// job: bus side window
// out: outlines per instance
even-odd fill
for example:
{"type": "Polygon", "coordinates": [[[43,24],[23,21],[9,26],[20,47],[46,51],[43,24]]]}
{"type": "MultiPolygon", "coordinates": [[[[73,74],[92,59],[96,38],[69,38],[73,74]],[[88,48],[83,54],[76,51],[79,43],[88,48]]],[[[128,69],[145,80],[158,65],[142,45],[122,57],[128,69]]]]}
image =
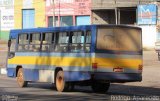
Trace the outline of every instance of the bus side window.
{"type": "Polygon", "coordinates": [[[52,50],[53,43],[54,37],[54,33],[43,33],[42,36],[42,51],[43,51],[47,52],[52,50]]]}
{"type": "Polygon", "coordinates": [[[24,33],[20,34],[19,33],[18,42],[18,51],[28,51],[28,47],[29,37],[28,36],[30,35],[26,34],[22,34],[24,33]]]}
{"type": "Polygon", "coordinates": [[[77,31],[75,32],[71,32],[70,43],[70,51],[73,52],[83,52],[84,50],[83,46],[84,48],[84,35],[83,31],[77,31]]]}
{"type": "Polygon", "coordinates": [[[35,52],[40,51],[41,35],[40,33],[31,33],[30,36],[30,40],[29,51],[34,51],[35,52]]]}
{"type": "Polygon", "coordinates": [[[55,51],[58,52],[67,52],[68,50],[68,46],[69,36],[68,32],[58,32],[60,33],[56,33],[56,40],[55,51]]]}
{"type": "Polygon", "coordinates": [[[86,52],[90,52],[91,42],[91,31],[86,31],[85,42],[85,50],[86,52]]]}

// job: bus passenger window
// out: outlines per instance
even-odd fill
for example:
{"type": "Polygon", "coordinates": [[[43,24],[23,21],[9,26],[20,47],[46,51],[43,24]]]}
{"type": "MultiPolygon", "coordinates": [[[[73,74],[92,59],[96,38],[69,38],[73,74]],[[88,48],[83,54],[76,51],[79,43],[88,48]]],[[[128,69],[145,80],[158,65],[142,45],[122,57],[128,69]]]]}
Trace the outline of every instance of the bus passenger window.
{"type": "Polygon", "coordinates": [[[57,35],[56,39],[56,43],[55,50],[57,52],[67,52],[68,51],[68,47],[69,35],[67,32],[62,32],[55,34],[57,35]]]}
{"type": "Polygon", "coordinates": [[[30,51],[34,51],[35,52],[40,51],[41,35],[40,33],[33,33],[31,34],[30,35],[30,42],[29,49],[30,51]]]}
{"type": "Polygon", "coordinates": [[[86,33],[86,37],[85,40],[86,38],[85,43],[85,50],[86,52],[90,52],[91,40],[91,31],[87,31],[86,33]]]}
{"type": "Polygon", "coordinates": [[[84,33],[82,31],[79,31],[75,32],[71,32],[71,36],[70,45],[70,51],[73,52],[83,52],[84,48],[83,50],[84,42],[84,33]]]}
{"type": "Polygon", "coordinates": [[[28,51],[28,47],[29,37],[28,36],[30,35],[26,34],[21,34],[19,35],[18,44],[18,51],[28,51]]]}
{"type": "Polygon", "coordinates": [[[52,33],[43,33],[42,38],[42,51],[47,52],[52,50],[52,47],[54,38],[54,34],[52,33]]]}

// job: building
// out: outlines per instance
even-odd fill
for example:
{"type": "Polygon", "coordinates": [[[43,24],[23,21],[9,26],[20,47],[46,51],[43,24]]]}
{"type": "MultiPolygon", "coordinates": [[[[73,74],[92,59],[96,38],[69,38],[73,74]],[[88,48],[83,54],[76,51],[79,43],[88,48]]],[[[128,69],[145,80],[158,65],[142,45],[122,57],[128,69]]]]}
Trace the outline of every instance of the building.
{"type": "Polygon", "coordinates": [[[14,27],[14,0],[0,0],[0,39],[5,40],[9,39],[8,38],[10,29],[13,29],[14,27]]]}
{"type": "Polygon", "coordinates": [[[159,14],[160,10],[159,11],[160,6],[159,2],[156,0],[15,0],[14,9],[14,29],[25,28],[47,27],[60,26],[85,25],[92,24],[122,24],[133,25],[138,26],[142,28],[143,47],[153,49],[155,45],[156,40],[159,40],[158,37],[160,38],[160,27],[158,27],[158,31],[156,26],[160,26],[159,14]]]}
{"type": "Polygon", "coordinates": [[[16,29],[23,28],[27,28],[44,27],[63,26],[81,25],[85,24],[90,24],[90,18],[91,12],[90,8],[91,0],[15,0],[15,4],[14,15],[15,15],[14,19],[15,23],[15,27],[16,29]]]}
{"type": "Polygon", "coordinates": [[[92,12],[92,17],[91,22],[92,20],[92,24],[122,24],[133,25],[138,26],[142,28],[142,33],[143,47],[148,49],[152,49],[154,48],[157,36],[157,25],[159,22],[159,8],[160,10],[159,2],[156,0],[92,0],[92,4],[91,8],[92,12]]]}
{"type": "Polygon", "coordinates": [[[64,26],[81,25],[89,25],[90,23],[91,7],[90,8],[91,4],[91,0],[46,0],[46,19],[47,25],[45,25],[49,27],[56,26],[64,26]],[[52,23],[53,22],[55,23],[52,23]]]}
{"type": "Polygon", "coordinates": [[[45,0],[15,0],[14,9],[14,23],[15,21],[14,25],[15,23],[14,28],[17,29],[31,28],[40,27],[45,27],[46,24],[45,23],[46,19],[45,21],[45,0]]]}

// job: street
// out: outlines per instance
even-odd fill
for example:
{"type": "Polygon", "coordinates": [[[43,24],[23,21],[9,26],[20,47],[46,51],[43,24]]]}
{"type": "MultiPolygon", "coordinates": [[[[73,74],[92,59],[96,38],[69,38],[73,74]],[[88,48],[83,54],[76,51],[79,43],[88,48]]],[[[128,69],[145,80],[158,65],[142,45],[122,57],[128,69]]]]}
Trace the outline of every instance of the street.
{"type": "MultiPolygon", "coordinates": [[[[145,51],[144,54],[143,61],[144,59],[143,76],[143,81],[141,82],[121,83],[117,83],[111,84],[109,91],[105,94],[103,94],[93,93],[90,87],[82,87],[76,86],[74,90],[73,91],[60,93],[56,91],[55,87],[54,86],[53,88],[51,84],[43,83],[31,83],[30,82],[29,87],[23,88],[19,88],[16,82],[16,79],[6,77],[6,75],[0,75],[0,99],[4,100],[5,98],[12,99],[16,99],[19,101],[61,101],[65,100],[72,101],[102,101],[100,100],[109,101],[118,100],[116,97],[122,96],[121,97],[122,100],[129,100],[134,97],[136,98],[131,100],[136,100],[137,97],[138,101],[142,98],[149,101],[150,100],[160,101],[160,79],[159,81],[160,76],[160,62],[157,58],[157,54],[153,51],[145,51]]],[[[17,101],[15,100],[9,100],[12,101],[17,101]]]]}

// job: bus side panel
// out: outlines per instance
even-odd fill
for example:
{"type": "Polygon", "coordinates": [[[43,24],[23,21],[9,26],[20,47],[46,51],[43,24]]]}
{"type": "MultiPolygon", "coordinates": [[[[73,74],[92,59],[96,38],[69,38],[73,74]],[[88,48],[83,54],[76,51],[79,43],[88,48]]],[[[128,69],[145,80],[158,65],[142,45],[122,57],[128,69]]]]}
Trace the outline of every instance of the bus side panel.
{"type": "Polygon", "coordinates": [[[24,68],[23,71],[24,73],[24,77],[25,81],[38,81],[39,79],[39,70],[37,69],[28,69],[24,68]]]}
{"type": "Polygon", "coordinates": [[[91,78],[90,72],[76,71],[65,71],[64,73],[65,81],[79,81],[90,80],[91,78]]]}
{"type": "Polygon", "coordinates": [[[96,29],[97,27],[96,26],[92,26],[91,35],[91,53],[95,52],[96,42],[96,37],[97,33],[96,35],[97,31],[96,29]]]}
{"type": "Polygon", "coordinates": [[[16,77],[16,69],[14,68],[7,67],[7,76],[10,77],[16,77]]]}
{"type": "Polygon", "coordinates": [[[48,55],[48,53],[41,53],[39,56],[39,53],[26,52],[24,53],[16,53],[15,57],[11,59],[8,61],[9,65],[13,65],[16,64],[22,66],[24,75],[24,79],[27,81],[31,81],[48,82],[54,82],[54,78],[55,74],[54,72],[57,67],[58,67],[62,68],[65,74],[65,77],[66,81],[73,81],[86,80],[90,79],[90,75],[89,73],[91,70],[91,54],[89,53],[52,53],[48,55]]]}

